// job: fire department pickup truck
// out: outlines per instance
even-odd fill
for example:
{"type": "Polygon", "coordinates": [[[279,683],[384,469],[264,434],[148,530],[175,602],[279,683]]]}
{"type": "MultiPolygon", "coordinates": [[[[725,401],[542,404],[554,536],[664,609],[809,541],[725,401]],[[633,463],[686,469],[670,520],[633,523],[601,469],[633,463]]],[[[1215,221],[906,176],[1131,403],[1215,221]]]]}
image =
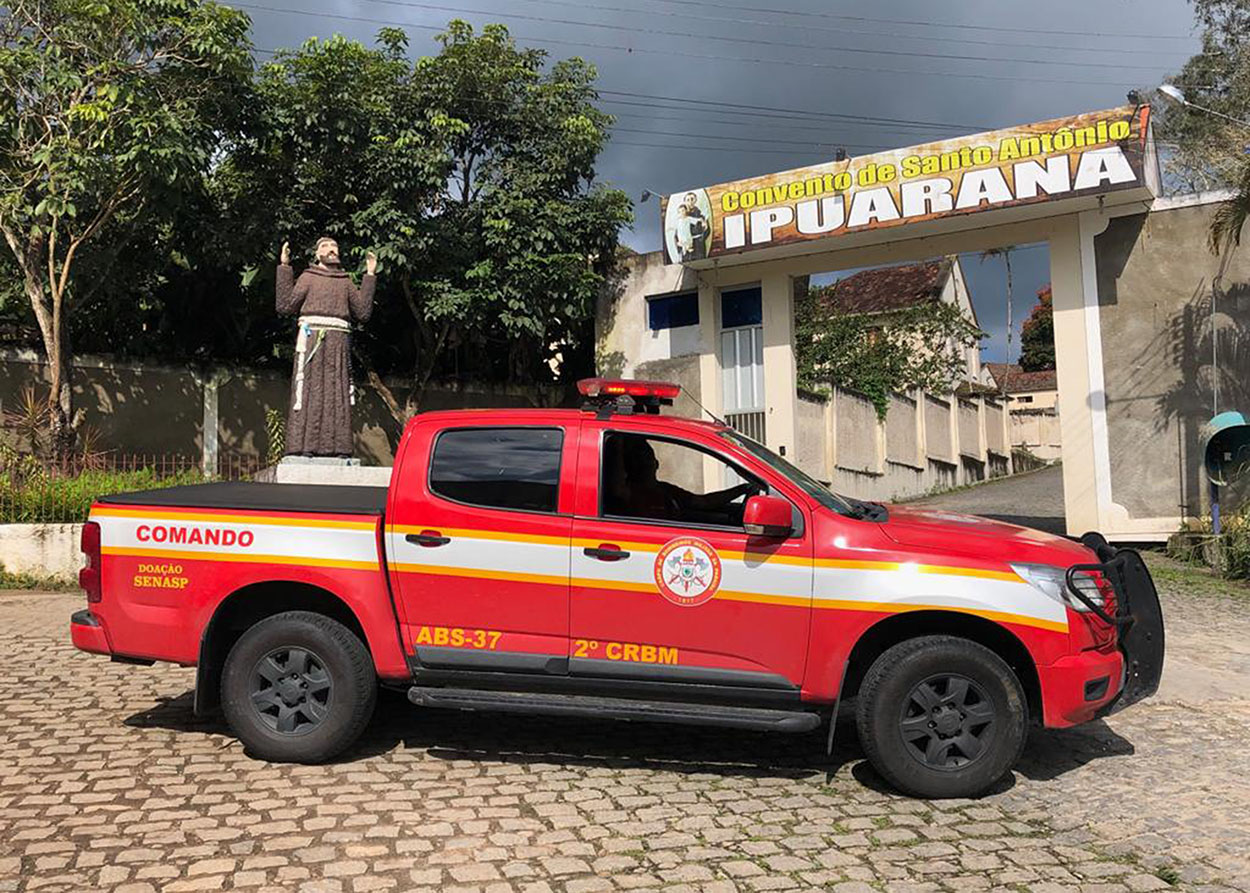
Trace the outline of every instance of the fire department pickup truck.
{"type": "Polygon", "coordinates": [[[1021,753],[1028,726],[1067,727],[1118,710],[1155,692],[1163,665],[1163,622],[1155,589],[1141,557],[1092,533],[1079,542],[988,519],[870,503],[840,496],[764,447],[723,424],[660,416],[679,388],[663,383],[593,379],[581,383],[583,409],[430,412],[413,418],[400,440],[389,488],[218,482],[106,497],[94,504],[82,536],[87,607],[70,620],[75,646],[128,663],[168,661],[197,667],[196,711],[220,711],[251,754],[271,761],[327,761],[354,743],[371,717],[379,684],[403,688],[414,705],[802,732],[833,721],[840,701],[853,698],[861,745],[878,772],[903,791],[927,797],[968,796],[1005,776],[1021,753]]]}

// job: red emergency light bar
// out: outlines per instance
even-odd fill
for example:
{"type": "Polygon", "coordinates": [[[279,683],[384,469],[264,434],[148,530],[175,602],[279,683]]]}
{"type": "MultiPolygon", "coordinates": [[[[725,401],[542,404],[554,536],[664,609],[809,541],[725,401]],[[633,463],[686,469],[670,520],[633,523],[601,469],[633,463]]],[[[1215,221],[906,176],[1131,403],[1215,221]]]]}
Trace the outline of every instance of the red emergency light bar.
{"type": "Polygon", "coordinates": [[[605,396],[612,397],[623,395],[638,398],[655,398],[673,400],[680,394],[681,385],[665,382],[638,380],[617,380],[601,378],[580,379],[577,386],[579,391],[583,396],[592,398],[605,396]]]}
{"type": "Polygon", "coordinates": [[[578,391],[587,399],[583,409],[596,411],[601,415],[606,416],[616,412],[622,413],[641,412],[652,414],[658,413],[660,405],[670,405],[681,392],[681,385],[665,382],[638,380],[621,380],[601,378],[589,378],[578,381],[578,391]],[[616,398],[623,396],[633,397],[633,406],[619,404],[616,398]]]}

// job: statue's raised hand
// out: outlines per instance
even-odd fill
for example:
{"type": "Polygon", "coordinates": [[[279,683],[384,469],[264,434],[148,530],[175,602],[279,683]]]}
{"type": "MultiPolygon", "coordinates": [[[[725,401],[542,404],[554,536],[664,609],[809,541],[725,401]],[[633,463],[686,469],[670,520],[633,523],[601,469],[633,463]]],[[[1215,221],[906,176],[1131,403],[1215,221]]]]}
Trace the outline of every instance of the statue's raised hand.
{"type": "Polygon", "coordinates": [[[366,254],[366,262],[365,266],[367,275],[374,275],[377,267],[377,255],[372,251],[368,251],[366,254]]]}
{"type": "Polygon", "coordinates": [[[283,265],[289,265],[290,259],[289,241],[284,241],[281,247],[280,256],[280,263],[283,265]]]}

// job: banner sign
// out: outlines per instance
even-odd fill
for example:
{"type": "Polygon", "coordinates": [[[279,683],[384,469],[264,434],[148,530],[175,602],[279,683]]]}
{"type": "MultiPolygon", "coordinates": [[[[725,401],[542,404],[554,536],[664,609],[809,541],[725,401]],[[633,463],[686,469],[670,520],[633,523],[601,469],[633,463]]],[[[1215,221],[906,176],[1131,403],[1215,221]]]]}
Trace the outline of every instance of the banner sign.
{"type": "Polygon", "coordinates": [[[681,263],[795,243],[1014,206],[1145,186],[1145,157],[1150,108],[1143,105],[1085,114],[813,166],[669,195],[660,202],[667,263],[681,263]]]}

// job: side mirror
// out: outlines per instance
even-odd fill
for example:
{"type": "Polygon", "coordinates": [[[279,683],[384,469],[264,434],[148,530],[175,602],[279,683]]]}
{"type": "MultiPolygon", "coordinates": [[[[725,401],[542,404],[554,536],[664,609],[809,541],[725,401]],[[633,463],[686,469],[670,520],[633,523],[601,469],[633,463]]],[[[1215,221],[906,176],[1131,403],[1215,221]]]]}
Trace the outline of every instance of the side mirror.
{"type": "Polygon", "coordinates": [[[757,495],[748,499],[744,508],[743,523],[746,533],[757,536],[783,538],[789,536],[793,529],[791,504],[781,496],[757,495]]]}

